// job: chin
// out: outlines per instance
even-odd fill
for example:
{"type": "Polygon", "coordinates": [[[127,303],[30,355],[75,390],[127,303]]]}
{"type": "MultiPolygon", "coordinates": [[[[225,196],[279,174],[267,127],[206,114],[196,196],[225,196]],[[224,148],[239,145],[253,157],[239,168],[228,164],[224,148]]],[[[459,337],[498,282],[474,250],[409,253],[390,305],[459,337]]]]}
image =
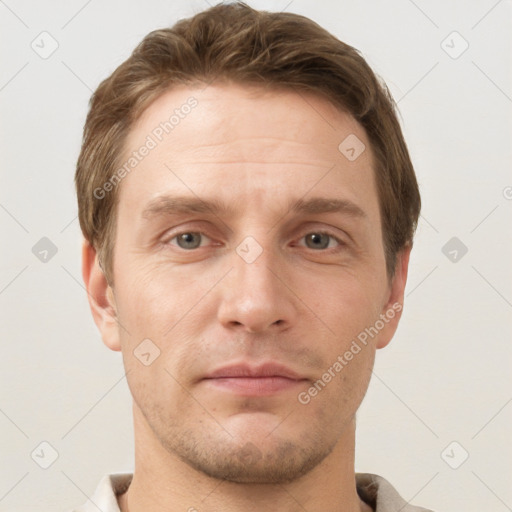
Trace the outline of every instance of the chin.
{"type": "Polygon", "coordinates": [[[194,469],[212,478],[238,483],[253,484],[283,484],[296,480],[309,472],[324,460],[334,447],[311,442],[307,444],[280,440],[269,444],[268,434],[264,439],[259,442],[255,440],[236,445],[233,440],[213,443],[211,439],[207,445],[204,438],[196,442],[189,438],[187,442],[173,447],[173,451],[185,462],[194,469]]]}

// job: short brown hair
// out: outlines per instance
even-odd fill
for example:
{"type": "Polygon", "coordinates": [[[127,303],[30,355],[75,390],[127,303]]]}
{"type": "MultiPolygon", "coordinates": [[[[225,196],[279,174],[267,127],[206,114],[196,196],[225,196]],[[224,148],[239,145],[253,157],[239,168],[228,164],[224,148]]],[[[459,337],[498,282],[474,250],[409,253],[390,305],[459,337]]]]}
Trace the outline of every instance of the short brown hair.
{"type": "Polygon", "coordinates": [[[144,38],[126,61],[101,83],[91,98],[75,177],[78,200],[80,226],[85,237],[96,249],[108,280],[112,278],[112,261],[116,219],[117,187],[102,199],[94,192],[111,178],[120,164],[120,156],[129,131],[145,109],[155,100],[174,85],[207,83],[220,79],[242,84],[260,84],[264,86],[314,93],[328,100],[338,108],[351,114],[366,131],[375,160],[375,173],[378,191],[388,278],[394,275],[397,253],[412,242],[421,208],[420,195],[415,174],[396,114],[396,106],[385,84],[379,80],[357,50],[342,42],[308,18],[293,13],[257,11],[242,2],[217,5],[188,19],[181,20],[172,27],[153,31],[144,38]]]}

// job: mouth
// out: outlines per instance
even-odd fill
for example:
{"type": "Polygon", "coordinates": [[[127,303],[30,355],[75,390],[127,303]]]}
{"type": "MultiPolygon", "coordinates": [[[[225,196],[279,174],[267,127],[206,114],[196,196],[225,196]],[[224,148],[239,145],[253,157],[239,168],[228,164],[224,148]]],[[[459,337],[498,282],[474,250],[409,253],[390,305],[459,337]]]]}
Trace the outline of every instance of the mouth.
{"type": "Polygon", "coordinates": [[[219,390],[232,393],[243,396],[268,396],[295,389],[300,386],[303,386],[307,379],[283,365],[272,363],[267,363],[256,366],[247,364],[242,364],[226,366],[215,370],[206,376],[203,380],[207,385],[219,390]]]}

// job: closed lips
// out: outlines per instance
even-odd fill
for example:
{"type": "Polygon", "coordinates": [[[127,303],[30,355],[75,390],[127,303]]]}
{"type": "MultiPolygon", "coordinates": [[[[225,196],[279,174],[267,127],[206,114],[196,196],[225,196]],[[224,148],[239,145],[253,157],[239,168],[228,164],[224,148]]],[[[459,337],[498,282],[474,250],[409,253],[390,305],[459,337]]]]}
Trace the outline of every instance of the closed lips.
{"type": "Polygon", "coordinates": [[[229,365],[215,370],[208,374],[204,379],[233,378],[257,378],[280,377],[292,380],[305,380],[304,378],[292,370],[283,365],[272,363],[266,363],[257,366],[246,364],[229,365]]]}

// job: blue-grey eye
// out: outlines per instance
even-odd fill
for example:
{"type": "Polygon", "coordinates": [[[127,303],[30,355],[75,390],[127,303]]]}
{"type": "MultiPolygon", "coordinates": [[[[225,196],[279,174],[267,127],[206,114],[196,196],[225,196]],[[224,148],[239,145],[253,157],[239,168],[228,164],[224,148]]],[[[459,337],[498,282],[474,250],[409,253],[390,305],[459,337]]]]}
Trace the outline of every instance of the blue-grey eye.
{"type": "Polygon", "coordinates": [[[197,248],[201,245],[202,237],[201,233],[195,232],[185,232],[187,233],[182,233],[173,238],[177,239],[177,244],[180,248],[187,249],[193,249],[197,248]]]}
{"type": "Polygon", "coordinates": [[[325,249],[329,247],[330,240],[334,238],[326,233],[310,233],[304,237],[306,242],[306,247],[313,249],[325,249]]]}

